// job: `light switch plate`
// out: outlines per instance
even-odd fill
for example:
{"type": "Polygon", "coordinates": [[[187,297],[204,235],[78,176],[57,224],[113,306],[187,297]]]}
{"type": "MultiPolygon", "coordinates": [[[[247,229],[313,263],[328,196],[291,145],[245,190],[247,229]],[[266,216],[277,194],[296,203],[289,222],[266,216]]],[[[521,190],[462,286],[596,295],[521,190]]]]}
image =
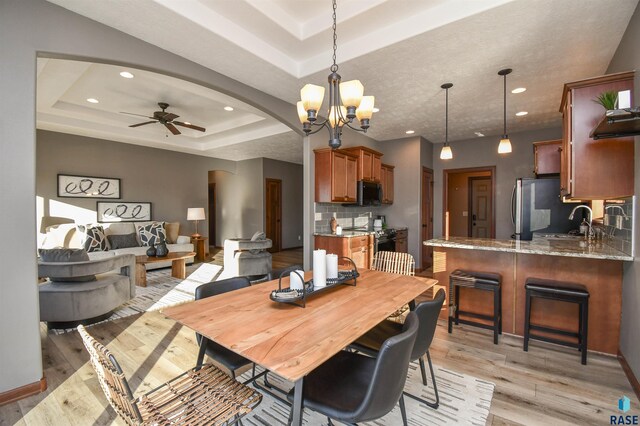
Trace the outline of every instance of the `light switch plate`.
{"type": "Polygon", "coordinates": [[[463,217],[468,217],[468,211],[463,211],[462,214],[463,217]]]}

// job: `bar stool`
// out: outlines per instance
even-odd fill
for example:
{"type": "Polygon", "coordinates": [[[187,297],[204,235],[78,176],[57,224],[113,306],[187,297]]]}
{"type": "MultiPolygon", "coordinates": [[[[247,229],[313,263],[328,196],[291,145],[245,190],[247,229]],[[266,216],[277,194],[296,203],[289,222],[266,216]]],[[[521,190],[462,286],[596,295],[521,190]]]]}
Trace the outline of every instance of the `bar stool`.
{"type": "Polygon", "coordinates": [[[452,327],[454,320],[456,325],[460,323],[479,327],[492,330],[494,331],[494,344],[498,344],[498,334],[502,333],[501,291],[501,277],[499,274],[483,272],[469,271],[457,269],[450,274],[449,285],[449,305],[448,332],[452,334],[452,327]],[[459,309],[460,305],[459,287],[464,287],[493,292],[494,298],[494,310],[493,315],[487,315],[470,312],[459,309]],[[461,313],[471,317],[492,321],[492,325],[459,318],[461,313]]]}
{"type": "Polygon", "coordinates": [[[582,356],[581,361],[583,365],[587,364],[588,309],[589,293],[585,286],[579,284],[534,278],[528,278],[525,283],[526,295],[524,338],[523,350],[528,352],[528,347],[529,339],[533,339],[577,348],[581,351],[582,356]],[[555,300],[572,303],[577,303],[579,307],[579,324],[577,333],[548,327],[531,324],[530,320],[531,308],[531,302],[534,297],[545,299],[555,300]],[[577,338],[577,343],[552,338],[540,335],[531,334],[530,330],[534,330],[577,338]]]}

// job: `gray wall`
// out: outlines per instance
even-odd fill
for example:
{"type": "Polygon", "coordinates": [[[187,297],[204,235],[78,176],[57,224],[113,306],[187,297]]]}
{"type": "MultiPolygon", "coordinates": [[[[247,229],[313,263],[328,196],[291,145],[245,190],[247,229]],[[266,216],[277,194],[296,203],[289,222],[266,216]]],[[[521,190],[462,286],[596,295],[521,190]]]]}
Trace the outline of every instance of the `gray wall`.
{"type": "MultiPolygon", "coordinates": [[[[152,219],[181,223],[180,235],[191,235],[194,231],[194,223],[186,220],[187,207],[204,207],[209,218],[207,188],[209,170],[219,170],[236,171],[236,162],[104,140],[47,131],[37,130],[36,170],[36,195],[42,198],[44,215],[72,217],[79,223],[87,223],[86,215],[76,207],[95,212],[97,199],[57,198],[57,173],[120,178],[122,201],[148,201],[152,203],[152,219]],[[58,213],[60,209],[66,210],[65,206],[70,206],[68,214],[58,213]]],[[[199,232],[207,236],[208,220],[199,222],[199,232]]]]}
{"type": "Polygon", "coordinates": [[[501,155],[497,153],[499,137],[489,136],[450,143],[453,153],[453,160],[439,160],[442,144],[433,144],[434,194],[434,237],[443,236],[443,170],[475,167],[496,166],[496,239],[509,239],[513,232],[510,215],[510,200],[513,186],[517,177],[533,177],[534,163],[533,149],[532,142],[559,139],[563,136],[561,128],[555,128],[534,131],[509,134],[513,149],[512,153],[505,155],[501,155]]]}
{"type": "MultiPolygon", "coordinates": [[[[640,214],[635,214],[635,260],[631,262],[624,262],[623,279],[622,316],[620,349],[637,378],[640,378],[640,330],[638,326],[640,320],[640,214]]],[[[633,106],[640,106],[640,48],[638,44],[640,37],[640,4],[631,19],[621,42],[608,68],[606,73],[622,72],[636,70],[634,85],[633,106]]],[[[635,193],[637,198],[640,187],[640,136],[635,136],[635,193]]]]}
{"type": "Polygon", "coordinates": [[[302,165],[287,162],[264,158],[263,161],[263,178],[282,179],[282,248],[284,249],[302,246],[303,224],[303,169],[302,165]]]}
{"type": "Polygon", "coordinates": [[[0,392],[37,382],[42,378],[42,362],[40,348],[36,261],[35,203],[36,197],[35,140],[36,56],[84,59],[98,62],[126,64],[138,68],[164,73],[215,89],[248,103],[270,114],[299,132],[299,124],[295,106],[147,43],[42,0],[1,0],[0,8],[0,89],[3,99],[0,111],[0,234],[12,244],[0,247],[0,268],[3,272],[0,284],[0,363],[0,392]]]}

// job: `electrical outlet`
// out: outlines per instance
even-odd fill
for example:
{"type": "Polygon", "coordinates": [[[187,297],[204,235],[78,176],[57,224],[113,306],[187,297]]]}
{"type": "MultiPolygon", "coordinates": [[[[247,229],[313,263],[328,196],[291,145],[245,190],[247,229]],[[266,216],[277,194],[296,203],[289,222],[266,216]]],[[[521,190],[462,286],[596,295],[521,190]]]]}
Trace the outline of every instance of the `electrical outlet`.
{"type": "Polygon", "coordinates": [[[298,241],[301,241],[301,235],[298,235],[298,241]]]}

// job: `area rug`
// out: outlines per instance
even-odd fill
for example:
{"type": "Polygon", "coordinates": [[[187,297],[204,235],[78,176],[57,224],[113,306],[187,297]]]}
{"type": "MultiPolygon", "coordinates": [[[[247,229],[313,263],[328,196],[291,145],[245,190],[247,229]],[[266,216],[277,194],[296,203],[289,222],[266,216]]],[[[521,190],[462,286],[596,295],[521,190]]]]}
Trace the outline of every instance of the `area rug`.
{"type": "MultiPolygon", "coordinates": [[[[436,380],[440,398],[440,407],[435,410],[411,398],[405,397],[405,403],[409,426],[426,425],[473,425],[484,426],[488,417],[495,386],[493,383],[434,365],[436,380]]],[[[246,425],[286,425],[290,411],[289,406],[263,392],[263,399],[260,405],[241,422],[246,425]]],[[[414,361],[410,366],[404,391],[428,400],[433,400],[433,390],[430,379],[427,387],[423,386],[419,365],[414,361]]],[[[398,404],[394,409],[384,417],[375,421],[358,424],[373,426],[394,426],[403,424],[398,404]]],[[[326,417],[305,408],[303,421],[304,425],[323,426],[328,424],[326,417]]],[[[292,384],[270,373],[269,382],[281,389],[290,389],[292,384]]],[[[250,378],[250,371],[242,375],[242,379],[250,378]]],[[[332,422],[337,425],[342,423],[332,422]]]]}
{"type": "MultiPolygon", "coordinates": [[[[195,289],[203,283],[201,274],[203,264],[187,266],[187,280],[171,277],[171,268],[165,268],[147,271],[147,287],[136,287],[136,296],[128,302],[122,305],[106,320],[92,324],[88,327],[98,324],[119,319],[146,312],[154,311],[195,300],[195,289]]],[[[223,269],[220,265],[206,264],[207,269],[206,282],[215,280],[223,269]]],[[[55,334],[61,334],[75,330],[75,328],[60,329],[50,330],[55,334]]]]}

